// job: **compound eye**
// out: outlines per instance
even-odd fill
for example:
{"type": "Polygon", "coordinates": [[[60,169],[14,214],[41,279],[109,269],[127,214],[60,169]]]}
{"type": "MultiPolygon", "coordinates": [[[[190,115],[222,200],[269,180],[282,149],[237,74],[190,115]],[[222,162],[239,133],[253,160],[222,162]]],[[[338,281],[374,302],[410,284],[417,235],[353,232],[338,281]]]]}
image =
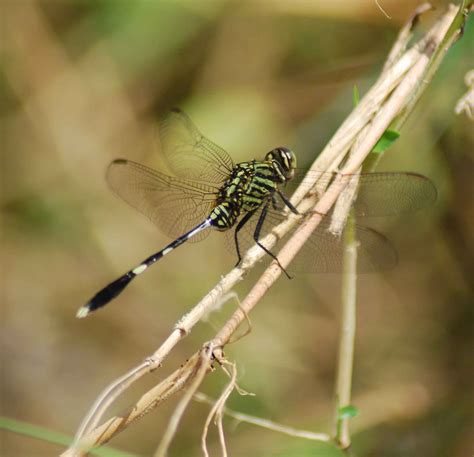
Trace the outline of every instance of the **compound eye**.
{"type": "Polygon", "coordinates": [[[281,159],[280,160],[282,164],[287,171],[289,171],[295,168],[296,164],[296,159],[294,153],[289,149],[285,147],[280,147],[279,150],[280,155],[281,159]]]}
{"type": "Polygon", "coordinates": [[[295,154],[291,151],[290,152],[290,164],[292,169],[295,169],[297,166],[297,162],[295,154]]]}

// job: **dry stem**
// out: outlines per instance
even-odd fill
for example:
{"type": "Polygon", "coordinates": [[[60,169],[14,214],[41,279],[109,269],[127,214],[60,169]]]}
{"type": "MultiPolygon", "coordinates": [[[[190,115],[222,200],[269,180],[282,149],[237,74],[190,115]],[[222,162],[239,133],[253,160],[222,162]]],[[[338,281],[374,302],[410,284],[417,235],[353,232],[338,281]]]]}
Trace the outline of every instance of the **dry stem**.
{"type": "MultiPolygon", "coordinates": [[[[310,432],[312,431],[302,430],[280,424],[270,420],[258,417],[235,411],[225,407],[222,407],[222,412],[228,416],[235,419],[240,422],[244,422],[291,436],[301,438],[318,441],[324,441],[326,442],[330,440],[329,434],[310,432]]],[[[197,401],[208,404],[214,404],[215,400],[202,393],[196,393],[194,399],[197,401]]]]}
{"type": "Polygon", "coordinates": [[[222,420],[224,406],[228,398],[236,386],[237,371],[236,364],[225,361],[223,361],[226,365],[230,365],[230,375],[231,379],[219,398],[214,404],[209,413],[204,426],[201,441],[201,447],[205,456],[205,457],[209,457],[207,446],[207,438],[209,426],[213,418],[215,419],[218,429],[222,452],[223,457],[227,457],[227,452],[223,427],[222,420]]]}
{"type": "Polygon", "coordinates": [[[170,419],[168,427],[153,457],[165,457],[172,440],[177,430],[180,421],[187,407],[203,380],[207,371],[210,367],[210,363],[213,352],[212,346],[206,344],[200,355],[199,366],[193,381],[191,385],[175,409],[174,413],[170,419]]]}
{"type": "Polygon", "coordinates": [[[352,215],[349,217],[345,232],[345,244],[341,303],[342,301],[342,310],[338,364],[336,386],[336,404],[335,419],[336,425],[335,438],[343,449],[350,447],[349,418],[340,418],[340,408],[346,406],[350,405],[351,399],[352,376],[356,323],[357,246],[357,242],[355,232],[355,221],[352,215]]]}

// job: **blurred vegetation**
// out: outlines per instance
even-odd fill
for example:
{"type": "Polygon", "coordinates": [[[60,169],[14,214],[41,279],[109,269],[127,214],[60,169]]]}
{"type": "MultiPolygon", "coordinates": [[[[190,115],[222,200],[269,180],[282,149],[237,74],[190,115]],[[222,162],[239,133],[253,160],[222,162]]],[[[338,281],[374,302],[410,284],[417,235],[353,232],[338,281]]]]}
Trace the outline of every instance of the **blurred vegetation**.
{"type": "MultiPolygon", "coordinates": [[[[2,318],[2,351],[1,415],[72,435],[95,397],[106,384],[153,351],[173,327],[174,322],[234,265],[219,234],[181,249],[148,272],[107,309],[83,321],[75,320],[75,312],[97,289],[166,243],[164,235],[108,192],[103,173],[110,160],[122,156],[154,167],[160,165],[155,138],[156,120],[174,105],[184,109],[208,137],[229,150],[236,161],[258,158],[277,145],[287,145],[297,152],[301,166],[311,162],[353,106],[352,86],[357,85],[362,95],[374,80],[399,29],[415,8],[414,2],[382,2],[391,19],[384,16],[374,2],[212,1],[73,0],[65,1],[2,1],[1,124],[2,318]]],[[[355,456],[472,456],[474,431],[472,378],[474,243],[473,169],[474,129],[467,118],[453,114],[454,104],[466,90],[463,79],[472,64],[474,34],[472,17],[461,40],[452,48],[397,141],[380,163],[379,170],[409,170],[430,176],[439,188],[439,202],[435,207],[402,221],[383,223],[399,252],[400,265],[392,272],[361,277],[353,402],[361,413],[353,419],[355,456]]],[[[252,314],[253,333],[227,349],[227,355],[238,362],[241,386],[257,395],[253,397],[231,396],[229,407],[314,431],[331,432],[335,362],[337,344],[340,278],[336,275],[302,276],[290,282],[282,278],[252,314]]],[[[340,455],[326,446],[305,442],[228,420],[225,427],[232,456],[271,456],[340,455]]],[[[133,453],[150,456],[174,406],[176,398],[115,439],[112,446],[133,453]]],[[[234,306],[227,303],[221,312],[199,326],[180,344],[161,370],[131,390],[115,408],[117,412],[147,387],[182,363],[215,329],[234,306]]],[[[201,456],[199,439],[208,407],[197,403],[187,412],[171,456],[201,456]]],[[[3,430],[0,436],[1,456],[45,456],[59,453],[62,447],[3,430]]],[[[215,397],[226,381],[218,371],[206,380],[204,390],[215,397]]],[[[243,298],[258,271],[236,288],[243,298]]],[[[435,11],[422,19],[421,30],[437,17],[435,11]]],[[[212,455],[219,453],[217,435],[212,435],[212,455]]]]}

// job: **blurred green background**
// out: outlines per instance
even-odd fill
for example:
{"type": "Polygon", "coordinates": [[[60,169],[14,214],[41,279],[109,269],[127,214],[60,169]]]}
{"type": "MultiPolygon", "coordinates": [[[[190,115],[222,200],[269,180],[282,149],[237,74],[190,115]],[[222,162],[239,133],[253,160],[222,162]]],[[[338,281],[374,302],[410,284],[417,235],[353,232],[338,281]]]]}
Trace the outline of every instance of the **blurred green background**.
{"type": "MultiPolygon", "coordinates": [[[[223,236],[215,233],[200,244],[187,244],[145,274],[109,307],[82,321],[75,318],[76,309],[101,287],[169,241],[148,221],[112,195],[105,185],[104,170],[111,160],[120,156],[155,167],[160,163],[155,137],[157,119],[175,105],[184,109],[207,136],[230,151],[236,162],[261,157],[274,146],[286,145],[295,150],[302,165],[313,160],[352,108],[352,88],[356,83],[362,95],[374,81],[401,25],[411,14],[417,2],[383,1],[383,6],[392,18],[385,17],[373,1],[122,1],[2,1],[2,31],[1,192],[2,250],[1,414],[72,435],[96,396],[108,383],[151,353],[169,333],[175,322],[233,266],[235,259],[225,251],[223,236]]],[[[394,271],[360,277],[353,399],[361,414],[353,420],[355,455],[374,456],[472,456],[474,435],[472,369],[474,238],[472,178],[474,141],[472,122],[453,113],[455,102],[467,91],[462,78],[472,64],[473,20],[467,24],[464,37],[451,49],[395,145],[385,156],[378,169],[415,171],[431,177],[440,192],[437,206],[405,219],[386,222],[382,226],[399,251],[400,263],[394,271]]],[[[309,430],[331,433],[340,300],[339,275],[302,275],[291,281],[282,278],[252,313],[253,333],[227,348],[227,355],[238,363],[240,385],[257,396],[241,397],[235,392],[228,401],[231,408],[309,430]]],[[[329,448],[225,419],[227,440],[231,456],[325,456],[329,448]]],[[[112,408],[116,413],[181,363],[213,334],[236,304],[231,301],[208,322],[199,324],[155,373],[139,383],[112,408]]],[[[176,403],[176,397],[113,440],[114,447],[144,456],[152,454],[176,403]]],[[[170,456],[199,456],[201,430],[209,407],[196,403],[187,411],[170,456]]],[[[59,446],[7,432],[0,432],[1,456],[48,456],[60,453],[59,446]]],[[[202,390],[216,397],[228,379],[218,370],[207,377],[202,390]]],[[[241,300],[258,276],[261,266],[235,289],[241,300]]],[[[446,4],[438,1],[437,12],[426,14],[420,30],[429,26],[446,4]]],[[[220,455],[215,430],[210,434],[211,455],[220,455]]]]}

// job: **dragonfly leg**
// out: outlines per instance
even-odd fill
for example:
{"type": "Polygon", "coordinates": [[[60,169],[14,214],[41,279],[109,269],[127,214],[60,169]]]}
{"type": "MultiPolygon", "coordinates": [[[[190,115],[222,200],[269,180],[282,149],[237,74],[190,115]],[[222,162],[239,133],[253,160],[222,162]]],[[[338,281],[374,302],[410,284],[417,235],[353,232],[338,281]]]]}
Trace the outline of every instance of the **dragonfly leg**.
{"type": "Polygon", "coordinates": [[[277,211],[281,211],[282,209],[278,202],[276,198],[275,193],[273,193],[271,198],[272,204],[273,209],[277,211]]]}
{"type": "Polygon", "coordinates": [[[271,200],[267,200],[263,208],[258,220],[255,230],[254,235],[254,239],[257,245],[267,253],[271,257],[275,260],[281,269],[289,279],[293,279],[292,278],[285,269],[280,263],[276,255],[274,254],[262,244],[261,244],[259,240],[262,227],[266,217],[268,210],[268,206],[271,200]]]}
{"type": "Polygon", "coordinates": [[[277,192],[280,197],[285,204],[290,210],[293,213],[297,215],[302,215],[306,216],[306,215],[315,213],[320,215],[324,218],[327,214],[326,213],[322,213],[318,211],[311,210],[305,213],[304,214],[299,212],[284,193],[279,190],[277,190],[277,192]]]}
{"type": "Polygon", "coordinates": [[[285,204],[290,210],[292,212],[297,215],[298,215],[302,214],[300,213],[299,212],[285,195],[279,190],[277,190],[277,192],[280,197],[285,204]]]}
{"type": "Polygon", "coordinates": [[[234,239],[238,260],[235,266],[236,267],[239,265],[242,259],[239,246],[238,237],[238,233],[242,228],[249,220],[253,215],[254,215],[255,211],[252,211],[245,214],[245,215],[239,222],[235,229],[234,234],[234,239]]]}

